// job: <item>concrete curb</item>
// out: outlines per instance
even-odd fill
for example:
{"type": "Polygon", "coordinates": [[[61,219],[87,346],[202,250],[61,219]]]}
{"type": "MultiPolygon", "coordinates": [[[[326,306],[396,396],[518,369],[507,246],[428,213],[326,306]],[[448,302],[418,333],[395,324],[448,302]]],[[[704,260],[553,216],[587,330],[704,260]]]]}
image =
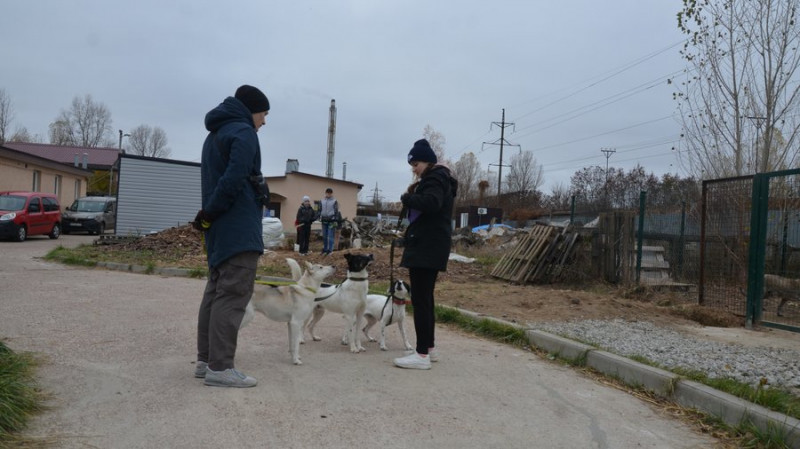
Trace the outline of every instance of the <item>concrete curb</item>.
{"type": "MultiPolygon", "coordinates": [[[[672,401],[684,407],[696,409],[717,417],[730,426],[735,427],[748,422],[766,434],[780,435],[791,448],[800,448],[800,420],[765,408],[696,382],[684,379],[679,375],[647,365],[561,337],[537,330],[527,330],[526,334],[533,345],[568,360],[579,360],[585,357],[585,365],[609,376],[620,379],[626,384],[633,387],[642,387],[672,401]]],[[[511,326],[517,326],[512,323],[506,323],[511,326]]]]}
{"type": "MultiPolygon", "coordinates": [[[[678,375],[665,370],[649,366],[585,344],[542,331],[528,328],[518,324],[466,310],[447,306],[439,306],[448,309],[454,310],[474,320],[485,320],[523,330],[530,344],[580,366],[586,366],[604,374],[621,380],[628,386],[645,388],[684,407],[696,409],[716,417],[733,427],[749,422],[765,434],[781,435],[783,439],[791,448],[800,449],[800,420],[765,408],[696,382],[684,379],[678,375]]],[[[148,273],[148,268],[143,266],[105,262],[99,262],[96,266],[108,269],[141,273],[148,273]]],[[[158,268],[149,270],[149,274],[190,277],[191,270],[176,268],[158,268]]],[[[286,280],[281,278],[259,276],[259,280],[286,280]]]]}

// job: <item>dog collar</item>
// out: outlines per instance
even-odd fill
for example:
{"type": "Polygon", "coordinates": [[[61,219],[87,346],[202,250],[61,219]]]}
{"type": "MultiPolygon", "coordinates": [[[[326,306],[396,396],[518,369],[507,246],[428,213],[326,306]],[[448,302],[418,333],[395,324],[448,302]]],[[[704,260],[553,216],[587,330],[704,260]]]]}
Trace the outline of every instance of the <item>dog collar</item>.
{"type": "MultiPolygon", "coordinates": [[[[334,291],[328,295],[323,297],[316,297],[314,298],[314,302],[317,302],[322,301],[329,298],[335,294],[336,294],[337,290],[335,289],[338,289],[340,285],[336,285],[334,291]]],[[[317,291],[313,292],[316,293],[316,292],[317,291]]]]}
{"type": "Polygon", "coordinates": [[[351,281],[366,281],[369,279],[367,278],[356,278],[348,277],[347,279],[351,281]]]}
{"type": "Polygon", "coordinates": [[[400,299],[393,295],[391,295],[393,304],[400,305],[406,305],[411,304],[411,301],[409,300],[400,299]]]}

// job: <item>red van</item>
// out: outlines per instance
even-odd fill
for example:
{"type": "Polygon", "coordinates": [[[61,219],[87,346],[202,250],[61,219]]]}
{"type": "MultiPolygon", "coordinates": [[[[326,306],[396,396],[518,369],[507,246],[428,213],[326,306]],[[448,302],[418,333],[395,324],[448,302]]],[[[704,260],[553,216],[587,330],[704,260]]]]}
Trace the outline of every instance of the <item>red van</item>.
{"type": "Polygon", "coordinates": [[[0,238],[4,239],[9,238],[22,242],[30,235],[48,235],[50,239],[58,239],[61,233],[61,213],[58,198],[53,194],[37,192],[13,191],[0,192],[0,238]]]}

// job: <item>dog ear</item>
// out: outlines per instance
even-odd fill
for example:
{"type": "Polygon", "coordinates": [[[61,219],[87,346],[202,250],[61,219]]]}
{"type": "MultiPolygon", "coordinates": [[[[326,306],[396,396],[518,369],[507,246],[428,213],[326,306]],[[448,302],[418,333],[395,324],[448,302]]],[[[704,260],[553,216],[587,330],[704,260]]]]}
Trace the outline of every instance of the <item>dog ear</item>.
{"type": "Polygon", "coordinates": [[[305,265],[307,270],[311,270],[312,268],[312,264],[309,262],[308,261],[304,261],[305,265]]]}

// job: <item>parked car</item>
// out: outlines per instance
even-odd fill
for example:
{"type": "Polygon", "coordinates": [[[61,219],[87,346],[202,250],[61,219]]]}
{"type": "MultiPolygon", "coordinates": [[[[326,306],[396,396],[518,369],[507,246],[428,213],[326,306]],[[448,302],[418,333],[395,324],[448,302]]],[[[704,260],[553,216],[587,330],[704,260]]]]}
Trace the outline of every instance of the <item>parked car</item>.
{"type": "Polygon", "coordinates": [[[35,192],[13,191],[0,192],[0,238],[6,239],[11,238],[22,243],[30,235],[47,235],[52,239],[58,239],[61,233],[61,214],[58,199],[54,194],[35,192]]]}
{"type": "Polygon", "coordinates": [[[76,199],[61,215],[62,227],[64,235],[75,232],[87,232],[90,234],[103,234],[106,229],[114,228],[116,219],[116,198],[112,197],[92,196],[76,199]]]}

